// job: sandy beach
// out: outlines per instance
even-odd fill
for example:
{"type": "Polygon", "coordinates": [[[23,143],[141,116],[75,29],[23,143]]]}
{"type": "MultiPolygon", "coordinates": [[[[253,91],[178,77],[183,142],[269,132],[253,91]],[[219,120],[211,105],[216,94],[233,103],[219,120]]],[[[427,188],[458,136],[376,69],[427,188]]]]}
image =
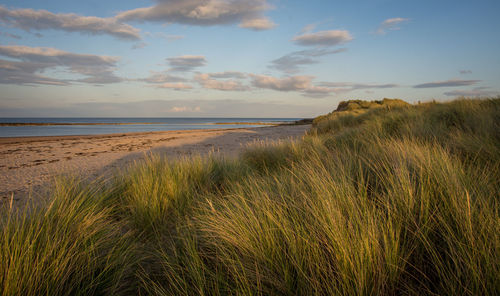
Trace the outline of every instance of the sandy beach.
{"type": "Polygon", "coordinates": [[[189,155],[204,154],[214,151],[235,157],[245,145],[255,141],[272,141],[299,137],[309,129],[310,125],[283,125],[277,126],[250,128],[177,131],[137,133],[85,136],[32,137],[20,138],[0,138],[0,199],[1,203],[8,201],[14,193],[14,203],[22,203],[30,194],[34,198],[39,198],[45,187],[57,176],[63,175],[80,176],[87,178],[93,178],[119,168],[123,168],[134,161],[142,159],[150,153],[159,153],[170,158],[189,155]]]}

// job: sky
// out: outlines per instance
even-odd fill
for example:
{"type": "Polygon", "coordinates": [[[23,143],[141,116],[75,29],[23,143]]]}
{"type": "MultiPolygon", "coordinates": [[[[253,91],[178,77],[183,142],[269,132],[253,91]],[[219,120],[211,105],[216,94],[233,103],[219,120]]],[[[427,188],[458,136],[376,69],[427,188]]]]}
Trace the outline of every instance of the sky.
{"type": "Polygon", "coordinates": [[[377,100],[384,98],[400,98],[412,103],[431,100],[446,101],[460,96],[479,97],[500,95],[500,0],[431,0],[288,1],[282,0],[108,0],[104,1],[30,0],[0,0],[0,117],[312,117],[327,113],[335,109],[340,101],[352,99],[377,100]]]}

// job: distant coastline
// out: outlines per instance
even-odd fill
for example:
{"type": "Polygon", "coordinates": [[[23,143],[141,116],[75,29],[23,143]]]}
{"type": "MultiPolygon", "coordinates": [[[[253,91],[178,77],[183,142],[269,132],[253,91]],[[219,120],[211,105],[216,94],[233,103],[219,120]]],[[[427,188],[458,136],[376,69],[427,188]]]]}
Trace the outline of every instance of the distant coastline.
{"type": "Polygon", "coordinates": [[[150,132],[176,130],[224,129],[239,128],[246,128],[283,125],[295,125],[302,119],[298,118],[0,118],[0,138],[9,137],[65,136],[84,135],[121,134],[140,132],[150,132]]]}
{"type": "Polygon", "coordinates": [[[38,122],[6,122],[4,123],[0,123],[0,126],[61,126],[82,125],[124,125],[143,124],[161,124],[159,123],[62,123],[50,122],[46,123],[38,122]]]}
{"type": "MultiPolygon", "coordinates": [[[[85,125],[89,126],[92,125],[153,125],[166,124],[159,122],[135,122],[121,123],[117,122],[105,123],[63,123],[49,122],[45,123],[39,122],[7,122],[3,123],[0,123],[0,126],[62,126],[85,125]]],[[[216,122],[214,123],[205,123],[208,125],[250,125],[248,124],[255,125],[277,125],[281,122],[216,122]]]]}

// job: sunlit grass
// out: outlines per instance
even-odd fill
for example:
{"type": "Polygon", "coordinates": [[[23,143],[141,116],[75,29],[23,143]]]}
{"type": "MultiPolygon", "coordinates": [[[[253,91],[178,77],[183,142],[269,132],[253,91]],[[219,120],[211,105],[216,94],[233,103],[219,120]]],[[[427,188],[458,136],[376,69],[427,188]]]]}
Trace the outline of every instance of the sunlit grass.
{"type": "Polygon", "coordinates": [[[22,213],[8,212],[2,216],[0,279],[3,295],[120,294],[191,295],[243,294],[248,295],[400,295],[497,295],[500,291],[500,217],[499,208],[500,182],[500,98],[479,100],[463,99],[444,104],[429,103],[412,106],[396,101],[348,104],[344,110],[317,118],[311,131],[298,142],[258,143],[246,149],[238,159],[228,159],[215,155],[170,161],[156,155],[105,182],[83,187],[67,180],[59,184],[47,208],[39,208],[22,213]]]}

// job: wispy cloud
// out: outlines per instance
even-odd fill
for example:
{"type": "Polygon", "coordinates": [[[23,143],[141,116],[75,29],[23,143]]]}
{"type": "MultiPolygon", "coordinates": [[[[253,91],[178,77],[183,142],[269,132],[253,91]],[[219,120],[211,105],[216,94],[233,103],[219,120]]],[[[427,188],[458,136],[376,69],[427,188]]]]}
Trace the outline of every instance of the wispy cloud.
{"type": "Polygon", "coordinates": [[[0,5],[0,22],[28,31],[35,30],[44,30],[48,29],[59,30],[70,32],[77,32],[95,35],[107,34],[118,38],[136,40],[140,39],[140,30],[122,22],[114,18],[103,18],[92,16],[82,16],[72,13],[56,14],[45,10],[19,9],[10,10],[0,5]]]}
{"type": "Polygon", "coordinates": [[[257,31],[268,30],[273,28],[277,25],[276,24],[270,20],[266,18],[256,18],[252,19],[244,20],[239,24],[239,27],[244,28],[251,29],[257,31]]]}
{"type": "Polygon", "coordinates": [[[185,83],[181,82],[171,83],[167,82],[165,83],[159,84],[155,87],[160,88],[164,88],[178,90],[183,90],[192,89],[193,87],[192,85],[185,83]]]}
{"type": "Polygon", "coordinates": [[[201,72],[197,74],[194,79],[201,85],[205,88],[218,90],[225,91],[242,91],[249,90],[249,87],[245,85],[241,82],[233,79],[223,80],[214,79],[217,77],[220,78],[225,78],[234,77],[237,75],[234,73],[238,73],[239,76],[239,72],[223,72],[225,73],[212,73],[214,74],[206,73],[202,74],[201,72]]]}
{"type": "Polygon", "coordinates": [[[470,70],[460,70],[459,73],[463,75],[470,74],[472,74],[472,71],[470,70]]]}
{"type": "Polygon", "coordinates": [[[349,32],[345,30],[329,30],[327,31],[321,31],[313,33],[309,32],[303,34],[295,37],[291,40],[297,44],[307,46],[335,46],[339,45],[344,44],[354,39],[349,32]]]}
{"type": "Polygon", "coordinates": [[[302,91],[310,87],[311,87],[311,82],[314,77],[310,76],[294,76],[282,78],[276,78],[271,76],[263,75],[251,74],[252,83],[255,87],[262,88],[271,89],[279,91],[302,91]]]}
{"type": "Polygon", "coordinates": [[[332,50],[326,49],[317,49],[297,51],[288,54],[272,61],[268,68],[274,69],[289,74],[293,74],[299,72],[301,68],[301,66],[306,65],[314,64],[318,63],[317,57],[328,55],[335,54],[347,51],[347,48],[343,48],[332,50]]]}
{"type": "Polygon", "coordinates": [[[147,46],[148,44],[144,42],[140,42],[135,44],[132,46],[132,49],[141,49],[147,46]]]}
{"type": "Polygon", "coordinates": [[[319,26],[334,22],[332,18],[327,18],[329,19],[326,19],[309,24],[306,25],[301,29],[300,34],[307,33],[309,33],[313,31],[319,26]]]}
{"type": "Polygon", "coordinates": [[[229,1],[213,0],[156,0],[157,3],[153,6],[134,9],[122,12],[117,15],[117,19],[124,21],[148,21],[168,23],[175,23],[202,26],[235,24],[239,23],[240,27],[257,30],[271,29],[274,25],[273,22],[264,16],[264,12],[273,7],[264,0],[229,1]]]}
{"type": "Polygon", "coordinates": [[[399,30],[401,24],[406,23],[410,20],[409,18],[395,17],[397,18],[392,18],[384,20],[380,25],[376,32],[376,33],[381,35],[385,34],[389,30],[399,30]]]}
{"type": "Polygon", "coordinates": [[[0,35],[3,36],[11,38],[20,40],[21,38],[22,40],[22,37],[18,35],[7,33],[9,32],[0,32],[0,35]]]}
{"type": "Polygon", "coordinates": [[[389,83],[383,84],[369,83],[365,83],[343,82],[322,82],[317,85],[322,87],[326,87],[330,89],[332,93],[338,94],[347,93],[358,90],[365,90],[365,93],[373,93],[373,89],[386,89],[399,87],[399,84],[389,83]]]}
{"type": "Polygon", "coordinates": [[[272,61],[268,67],[287,74],[295,74],[299,72],[304,65],[318,64],[318,57],[339,53],[347,51],[347,48],[333,49],[328,48],[349,42],[353,39],[349,32],[344,30],[337,30],[321,31],[313,33],[312,31],[316,28],[316,24],[309,24],[303,28],[299,34],[300,34],[291,39],[294,43],[305,46],[313,46],[316,48],[292,52],[272,61]]]}
{"type": "Polygon", "coordinates": [[[252,85],[257,88],[270,89],[278,91],[290,92],[291,91],[297,91],[307,96],[316,97],[324,97],[329,95],[336,90],[328,87],[321,86],[317,86],[312,83],[314,76],[292,76],[281,78],[271,77],[273,76],[250,74],[250,76],[252,79],[252,85]]]}
{"type": "Polygon", "coordinates": [[[184,36],[180,35],[178,35],[166,34],[162,32],[159,32],[155,33],[148,33],[145,35],[152,37],[157,37],[162,38],[168,41],[169,42],[171,42],[179,40],[184,39],[184,36]]]}
{"type": "Polygon", "coordinates": [[[154,87],[158,88],[162,88],[178,90],[188,90],[194,87],[188,83],[188,79],[178,76],[171,75],[167,73],[163,72],[157,72],[151,71],[151,75],[145,78],[137,79],[137,81],[141,81],[150,84],[154,87]]]}
{"type": "Polygon", "coordinates": [[[206,74],[211,78],[219,78],[226,79],[224,78],[242,79],[247,78],[247,74],[237,71],[224,71],[226,72],[222,72],[208,73],[206,74]]]}
{"type": "Polygon", "coordinates": [[[156,72],[152,71],[150,76],[137,80],[141,81],[154,84],[160,84],[170,82],[186,82],[187,80],[188,79],[182,77],[176,76],[161,72],[156,72]]]}
{"type": "Polygon", "coordinates": [[[19,60],[14,62],[1,60],[2,67],[0,69],[2,76],[1,83],[28,84],[48,84],[61,85],[68,84],[72,81],[96,84],[102,84],[119,82],[123,79],[116,76],[113,72],[119,59],[115,57],[72,53],[52,48],[38,47],[14,46],[0,46],[0,56],[3,56],[19,60]],[[87,76],[86,78],[71,81],[52,78],[41,76],[40,73],[48,69],[52,69],[58,67],[67,67],[71,72],[87,76]]]}
{"type": "Polygon", "coordinates": [[[305,26],[304,26],[300,32],[300,34],[309,33],[311,32],[316,28],[317,24],[309,24],[305,26]]]}
{"type": "Polygon", "coordinates": [[[184,36],[180,35],[166,35],[165,38],[166,40],[171,42],[174,41],[184,39],[184,36]]]}
{"type": "Polygon", "coordinates": [[[472,97],[491,96],[495,95],[499,95],[500,93],[499,91],[493,91],[491,90],[487,87],[478,87],[471,90],[457,90],[443,93],[445,94],[443,95],[450,96],[457,96],[472,97]]]}
{"type": "Polygon", "coordinates": [[[343,82],[323,82],[319,84],[322,86],[335,87],[343,87],[350,88],[350,90],[367,89],[382,89],[399,87],[399,85],[397,84],[369,84],[363,83],[343,82]]]}
{"type": "Polygon", "coordinates": [[[205,66],[207,61],[206,60],[204,56],[198,55],[182,55],[184,56],[179,56],[170,58],[166,58],[170,66],[170,71],[185,72],[194,70],[196,68],[200,67],[205,66]]]}
{"type": "Polygon", "coordinates": [[[313,57],[319,57],[344,52],[348,50],[347,48],[341,48],[335,49],[323,48],[319,47],[321,48],[310,49],[293,52],[292,54],[313,57]]]}
{"type": "Polygon", "coordinates": [[[318,63],[318,61],[310,57],[298,55],[291,53],[286,55],[272,61],[269,67],[288,74],[293,74],[299,72],[301,66],[306,65],[314,64],[318,63]]]}
{"type": "Polygon", "coordinates": [[[473,85],[481,81],[479,80],[461,80],[455,79],[453,80],[441,81],[431,82],[415,85],[414,88],[428,88],[447,87],[455,87],[473,85]]]}

